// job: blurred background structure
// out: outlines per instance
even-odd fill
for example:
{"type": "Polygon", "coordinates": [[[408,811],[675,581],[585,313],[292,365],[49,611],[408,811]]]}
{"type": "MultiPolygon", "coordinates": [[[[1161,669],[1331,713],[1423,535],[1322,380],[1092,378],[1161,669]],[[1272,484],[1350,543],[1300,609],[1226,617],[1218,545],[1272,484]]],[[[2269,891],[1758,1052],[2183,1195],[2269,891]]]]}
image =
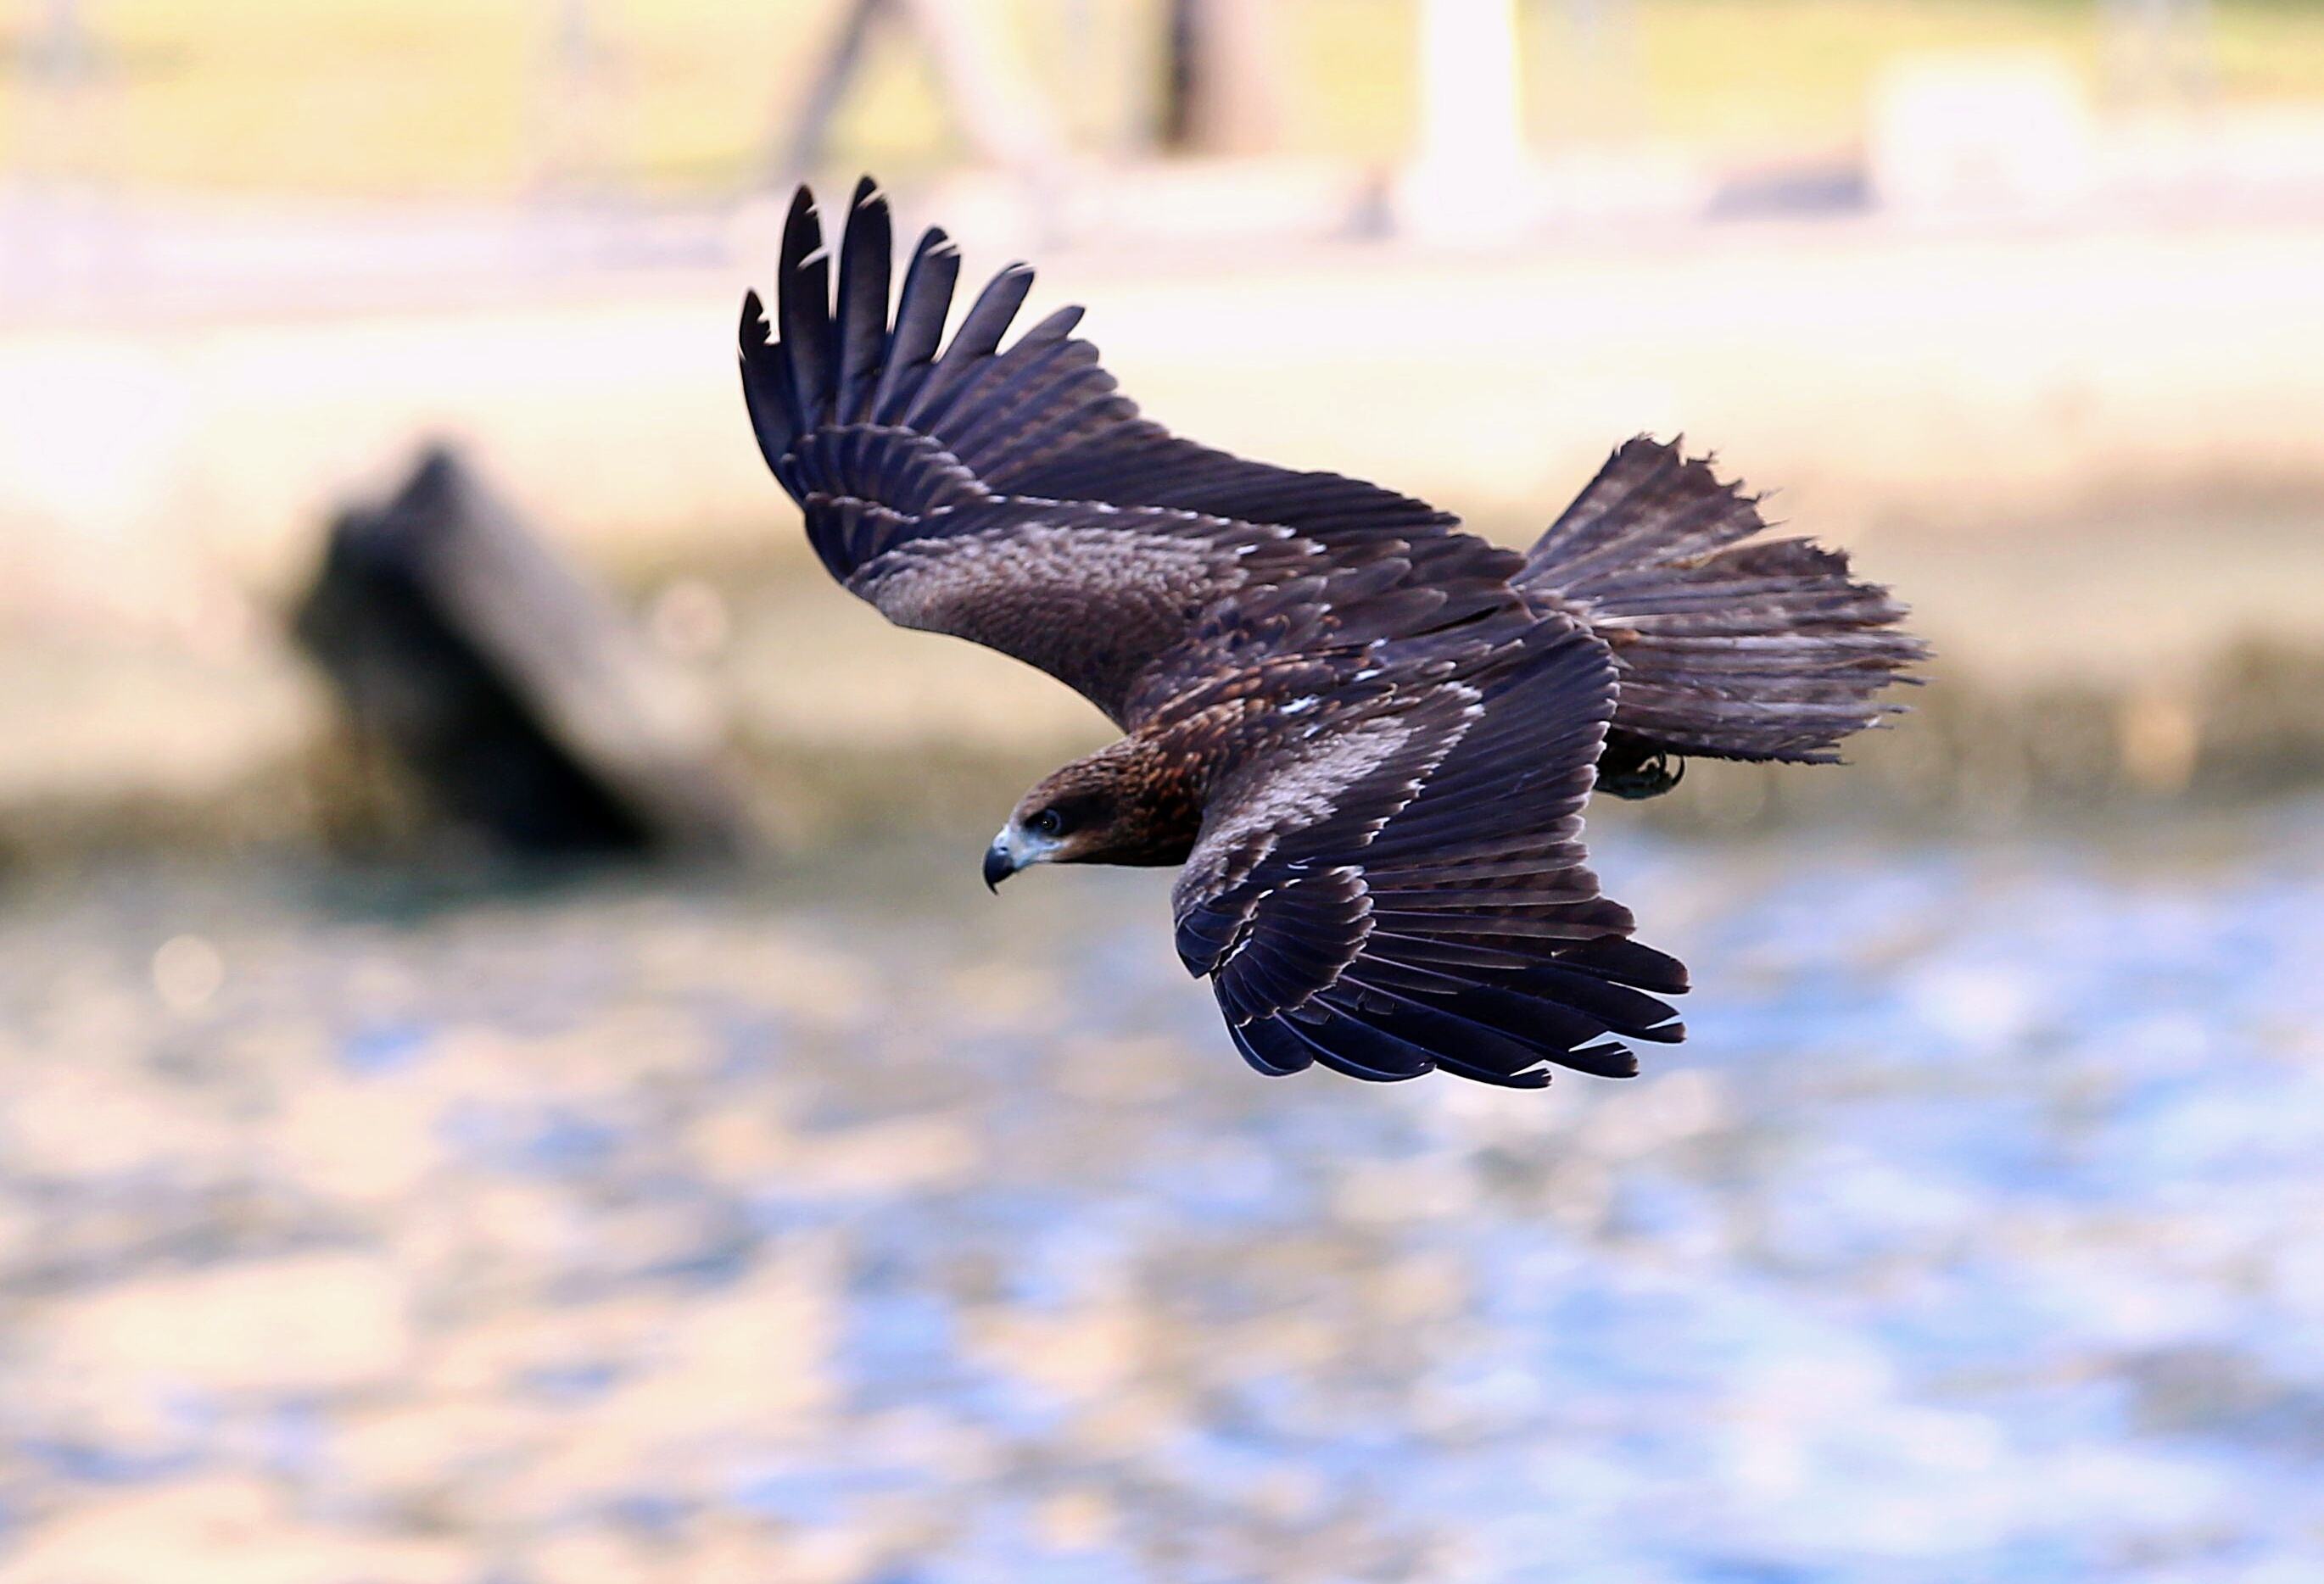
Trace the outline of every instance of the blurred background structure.
{"type": "Polygon", "coordinates": [[[0,1578],[30,1581],[1297,1579],[2294,1580],[2323,1575],[2323,1012],[2314,975],[2324,878],[2324,9],[2287,0],[0,0],[0,1578]],[[1840,774],[1700,766],[1674,797],[1592,816],[1608,884],[1698,971],[1693,1041],[1628,1088],[1561,1082],[1545,1101],[1250,1077],[1171,959],[1153,877],[1066,877],[999,910],[974,884],[977,836],[1036,775],[1108,734],[1077,699],[996,656],[892,630],[825,582],[752,446],[731,369],[736,305],[768,276],[790,184],[840,190],[867,170],[985,272],[1028,256],[1149,414],[1212,445],[1374,477],[1527,541],[1627,435],[1682,431],[1908,600],[1941,656],[1910,719],[1840,774]],[[708,849],[768,860],[558,879],[491,857],[508,805],[379,751],[493,734],[429,705],[418,737],[380,730],[375,606],[320,597],[427,447],[453,445],[508,502],[455,574],[389,557],[523,750],[645,755],[708,849]]]}
{"type": "MultiPolygon", "coordinates": [[[[788,185],[877,171],[913,221],[944,220],[979,269],[1031,255],[1048,300],[1081,300],[1125,386],[1165,422],[1258,456],[1374,474],[1522,539],[1630,432],[1684,430],[1914,597],[1954,682],[1930,707],[1979,713],[1895,787],[2012,821],[2042,794],[2231,784],[2324,768],[2310,711],[2283,719],[2257,673],[2313,681],[2324,399],[2324,16],[2284,4],[1652,0],[863,0],[623,8],[603,0],[468,6],[22,3],[12,12],[0,148],[0,516],[9,556],[0,638],[15,672],[59,678],[0,705],[17,756],[0,778],[0,851],[167,822],[171,838],[298,834],[326,701],[281,644],[278,613],[313,563],[316,525],[433,437],[459,440],[568,551],[644,606],[714,683],[794,832],[887,807],[862,787],[899,749],[959,769],[1086,736],[1079,707],[999,662],[927,658],[816,588],[713,364],[742,288],[764,275],[788,185]],[[2081,723],[2014,734],[1995,720],[2030,698],[2081,723]]],[[[957,815],[993,787],[948,773],[915,783],[957,815]]],[[[1742,776],[1712,787],[1737,819],[1784,793],[1742,776]]]]}

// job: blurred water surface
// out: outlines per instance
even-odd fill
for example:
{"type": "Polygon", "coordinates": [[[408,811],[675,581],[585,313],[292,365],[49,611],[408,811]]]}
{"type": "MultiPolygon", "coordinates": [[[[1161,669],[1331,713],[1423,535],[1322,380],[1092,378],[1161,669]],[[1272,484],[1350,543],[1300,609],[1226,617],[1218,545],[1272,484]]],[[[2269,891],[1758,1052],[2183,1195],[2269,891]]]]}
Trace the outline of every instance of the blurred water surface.
{"type": "Polygon", "coordinates": [[[2089,843],[1904,847],[1800,833],[1729,846],[1600,838],[1609,886],[1696,969],[1691,1040],[1628,1085],[1563,1078],[1545,1095],[1250,1075],[1170,954],[1163,876],[1037,873],[989,899],[974,883],[975,843],[829,858],[779,879],[707,887],[437,884],[295,870],[117,870],[0,898],[0,1574],[13,1580],[852,1580],[892,1584],[1063,1580],[2295,1580],[2324,1571],[2324,807],[2197,826],[2128,825],[2089,843]]]}

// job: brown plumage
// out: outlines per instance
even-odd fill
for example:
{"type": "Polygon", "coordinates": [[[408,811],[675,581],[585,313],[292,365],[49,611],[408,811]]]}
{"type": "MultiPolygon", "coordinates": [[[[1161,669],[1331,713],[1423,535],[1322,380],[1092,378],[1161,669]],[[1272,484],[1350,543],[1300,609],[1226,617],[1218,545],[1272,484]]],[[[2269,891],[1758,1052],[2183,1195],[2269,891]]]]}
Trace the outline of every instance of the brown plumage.
{"type": "Polygon", "coordinates": [[[1632,941],[1629,912],[1602,895],[1581,843],[1582,808],[1593,787],[1647,797],[1674,785],[1682,755],[1813,762],[1885,711],[1874,695],[1921,654],[1886,590],[1850,580],[1845,557],[1795,539],[1764,539],[1755,502],[1670,445],[1628,441],[1527,556],[1493,548],[1423,502],[1351,478],[1256,465],[1175,437],[1138,415],[1063,309],[1000,346],[1032,278],[1015,264],[987,285],[938,352],[959,262],[941,230],[921,239],[890,313],[891,227],[885,201],[866,180],[848,207],[834,290],[817,211],[802,189],[785,232],[773,327],[754,295],[744,303],[742,384],[758,442],[832,576],[901,625],[959,635],[1028,661],[1084,694],[1125,732],[1120,741],[1044,778],[1019,805],[985,858],[988,883],[1038,861],[1182,865],[1172,896],[1181,958],[1213,986],[1235,1045],[1259,1071],[1284,1073],[1318,1063],[1365,1079],[1405,1079],[1437,1068],[1501,1085],[1540,1086],[1550,1063],[1612,1076],[1637,1070],[1626,1040],[1676,1041],[1683,1031],[1660,997],[1686,988],[1680,963],[1632,941]]]}

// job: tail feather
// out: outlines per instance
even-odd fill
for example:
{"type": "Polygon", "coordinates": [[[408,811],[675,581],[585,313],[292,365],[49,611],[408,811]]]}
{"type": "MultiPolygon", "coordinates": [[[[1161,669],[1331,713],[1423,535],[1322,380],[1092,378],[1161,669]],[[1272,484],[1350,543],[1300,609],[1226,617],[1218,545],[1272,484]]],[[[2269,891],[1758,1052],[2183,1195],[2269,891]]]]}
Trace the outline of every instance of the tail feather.
{"type": "MultiPolygon", "coordinates": [[[[1626,443],[1531,551],[1517,583],[1527,594],[1584,618],[1614,651],[1620,685],[1606,762],[1628,773],[1672,754],[1811,762],[1833,760],[1839,741],[1900,707],[1877,703],[1877,695],[1926,653],[1923,644],[1895,628],[1907,612],[1884,587],[1852,580],[1847,556],[1800,539],[1755,539],[1766,527],[1755,498],[1718,479],[1706,459],[1686,459],[1676,447],[1641,437],[1626,443]]],[[[1634,784],[1649,793],[1674,783],[1657,769],[1634,784]]]]}

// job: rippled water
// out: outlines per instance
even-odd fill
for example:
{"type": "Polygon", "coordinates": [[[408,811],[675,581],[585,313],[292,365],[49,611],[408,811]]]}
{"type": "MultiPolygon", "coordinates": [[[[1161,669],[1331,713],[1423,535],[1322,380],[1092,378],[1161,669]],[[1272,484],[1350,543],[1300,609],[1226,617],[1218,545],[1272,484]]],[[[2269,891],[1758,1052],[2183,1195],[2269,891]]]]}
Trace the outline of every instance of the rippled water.
{"type": "Polygon", "coordinates": [[[1038,873],[985,898],[973,845],[825,861],[785,879],[703,892],[610,884],[458,894],[344,875],[115,872],[0,897],[0,1567],[10,1580],[860,1580],[866,1584],[1140,1580],[2310,1580],[2324,1572],[2324,815],[2307,808],[2221,830],[2123,830],[2090,845],[1890,847],[1799,836],[1739,848],[1615,841],[1600,855],[1609,883],[1696,972],[1692,1041],[1628,1085],[1564,1078],[1545,1095],[1248,1073],[1168,952],[1163,876],[1038,873]]]}

